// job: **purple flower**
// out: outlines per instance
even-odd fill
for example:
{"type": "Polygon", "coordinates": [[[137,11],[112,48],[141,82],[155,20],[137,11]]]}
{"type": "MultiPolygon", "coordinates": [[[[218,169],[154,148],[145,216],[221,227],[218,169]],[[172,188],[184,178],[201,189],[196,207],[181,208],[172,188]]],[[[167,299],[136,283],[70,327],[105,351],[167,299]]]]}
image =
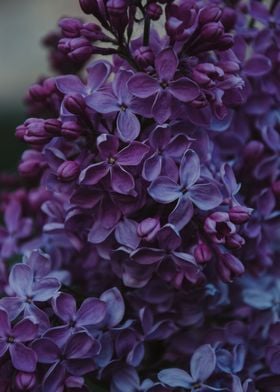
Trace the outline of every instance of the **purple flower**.
{"type": "Polygon", "coordinates": [[[63,347],[60,347],[50,339],[45,337],[35,340],[32,344],[32,348],[36,353],[38,358],[38,362],[43,364],[50,365],[49,369],[45,375],[43,382],[44,391],[55,392],[64,384],[65,380],[69,375],[78,377],[90,372],[96,368],[95,362],[92,358],[98,354],[100,350],[100,345],[85,332],[77,332],[71,336],[63,347]]]}
{"type": "Polygon", "coordinates": [[[148,188],[149,193],[153,199],[160,203],[168,204],[178,200],[177,204],[169,216],[169,222],[175,225],[179,231],[191,220],[193,213],[193,204],[195,204],[199,209],[207,211],[216,207],[222,203],[222,196],[217,186],[212,182],[207,182],[197,183],[200,177],[200,163],[198,155],[194,151],[189,149],[185,153],[181,163],[179,172],[180,184],[178,184],[166,176],[157,178],[148,188]]]}
{"type": "Polygon", "coordinates": [[[49,277],[43,277],[39,280],[35,280],[35,276],[30,266],[26,264],[17,264],[12,267],[9,277],[9,285],[10,289],[16,296],[5,297],[0,300],[0,305],[6,309],[11,319],[13,320],[17,317],[24,311],[24,315],[30,315],[36,319],[40,324],[41,327],[48,325],[48,319],[46,314],[35,305],[38,303],[47,301],[53,297],[60,288],[60,284],[57,279],[49,277]]]}
{"type": "Polygon", "coordinates": [[[158,375],[159,380],[164,384],[170,387],[177,388],[179,387],[194,390],[198,388],[208,387],[213,390],[223,390],[223,388],[216,388],[206,385],[205,382],[211,376],[215,369],[216,365],[216,357],[214,349],[209,345],[203,345],[198,348],[194,353],[191,358],[190,365],[190,374],[183,370],[175,368],[167,369],[160,371],[158,375]]]}
{"type": "Polygon", "coordinates": [[[131,72],[123,70],[117,73],[112,83],[112,91],[98,92],[88,96],[86,100],[87,105],[98,112],[106,114],[117,113],[117,133],[121,140],[125,142],[130,142],[137,138],[140,132],[140,122],[134,113],[138,113],[141,103],[137,98],[133,98],[132,94],[128,91],[127,82],[131,76],[131,72]]]}
{"type": "Polygon", "coordinates": [[[145,73],[137,73],[131,77],[128,83],[128,89],[133,95],[139,98],[145,99],[151,96],[155,96],[152,107],[152,114],[158,123],[162,124],[171,116],[171,107],[172,97],[182,102],[188,103],[196,99],[200,93],[200,89],[191,79],[184,77],[174,78],[178,67],[178,59],[173,49],[169,48],[166,48],[159,53],[155,61],[155,68],[157,76],[155,78],[150,76],[145,73]]]}
{"type": "Polygon", "coordinates": [[[4,357],[3,356],[8,349],[10,354],[13,366],[18,370],[25,372],[34,372],[36,366],[37,358],[35,352],[24,344],[33,340],[37,337],[38,331],[38,325],[35,324],[28,318],[23,319],[16,324],[16,325],[12,327],[9,319],[8,314],[4,309],[0,309],[0,357],[4,357]]]}
{"type": "Polygon", "coordinates": [[[96,184],[109,173],[110,174],[111,184],[113,191],[123,194],[127,194],[133,190],[135,186],[135,182],[132,175],[130,173],[126,168],[128,166],[138,166],[149,149],[145,144],[138,142],[132,142],[126,147],[119,151],[119,142],[117,137],[115,136],[103,134],[98,137],[97,144],[100,157],[102,161],[89,166],[81,172],[79,181],[83,185],[94,185],[96,184]]]}

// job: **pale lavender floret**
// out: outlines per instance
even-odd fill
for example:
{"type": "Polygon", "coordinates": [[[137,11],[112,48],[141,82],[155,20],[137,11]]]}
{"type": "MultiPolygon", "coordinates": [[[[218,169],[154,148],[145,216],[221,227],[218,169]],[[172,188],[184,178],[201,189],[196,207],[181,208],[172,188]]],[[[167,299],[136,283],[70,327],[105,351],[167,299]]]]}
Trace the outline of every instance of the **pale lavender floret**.
{"type": "Polygon", "coordinates": [[[190,79],[186,77],[181,77],[175,80],[175,75],[178,65],[178,59],[173,49],[169,48],[166,48],[159,53],[155,61],[155,69],[157,74],[157,78],[154,78],[144,73],[137,73],[128,80],[128,89],[133,95],[139,98],[145,99],[151,96],[154,96],[154,100],[152,108],[152,114],[158,123],[162,124],[171,116],[171,105],[172,97],[179,101],[187,103],[196,99],[200,93],[199,87],[190,79]]]}
{"type": "Polygon", "coordinates": [[[221,204],[223,199],[220,191],[216,185],[212,182],[205,182],[197,183],[200,177],[200,163],[198,155],[194,151],[189,149],[185,153],[181,163],[179,172],[180,184],[178,184],[166,176],[157,178],[149,187],[148,191],[152,198],[159,203],[168,204],[178,200],[176,207],[174,209],[169,216],[169,222],[175,225],[180,230],[191,220],[193,213],[193,204],[203,210],[210,210],[221,204]]]}
{"type": "Polygon", "coordinates": [[[37,337],[38,333],[38,325],[33,322],[31,318],[25,318],[21,320],[15,325],[12,328],[9,318],[8,313],[2,308],[0,308],[0,357],[3,357],[7,350],[9,351],[11,358],[12,363],[15,369],[25,372],[31,372],[35,371],[37,360],[35,352],[30,348],[24,344],[33,340],[37,337]]]}

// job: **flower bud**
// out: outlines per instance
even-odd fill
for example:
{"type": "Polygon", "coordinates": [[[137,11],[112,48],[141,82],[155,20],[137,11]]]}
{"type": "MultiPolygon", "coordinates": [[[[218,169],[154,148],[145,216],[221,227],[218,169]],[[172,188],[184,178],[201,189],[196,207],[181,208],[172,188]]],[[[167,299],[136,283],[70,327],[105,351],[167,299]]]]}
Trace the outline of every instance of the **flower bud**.
{"type": "Polygon", "coordinates": [[[225,30],[225,31],[229,31],[233,29],[235,25],[237,19],[237,15],[236,11],[232,8],[228,7],[225,7],[222,12],[221,21],[224,26],[225,30]]]}
{"type": "Polygon", "coordinates": [[[66,182],[74,180],[78,175],[80,171],[80,165],[75,161],[65,161],[58,167],[57,172],[58,179],[64,182],[66,182]]]}
{"type": "Polygon", "coordinates": [[[245,242],[244,238],[237,233],[235,233],[232,235],[227,237],[226,240],[226,245],[230,248],[234,249],[238,249],[244,245],[245,243],[245,242]]]}
{"type": "Polygon", "coordinates": [[[49,120],[45,120],[44,127],[46,132],[51,135],[56,136],[60,135],[61,131],[61,121],[56,119],[47,119],[49,120]]]}
{"type": "Polygon", "coordinates": [[[68,54],[68,55],[71,59],[72,60],[76,62],[83,62],[88,60],[92,54],[93,52],[92,45],[88,39],[84,38],[75,38],[71,40],[70,46],[70,50],[68,54]]]}
{"type": "Polygon", "coordinates": [[[82,24],[80,20],[79,19],[71,18],[63,18],[59,21],[59,25],[61,28],[64,36],[70,38],[75,38],[80,36],[80,30],[82,26],[82,24]]]}
{"type": "Polygon", "coordinates": [[[22,160],[19,165],[18,168],[20,174],[26,177],[31,177],[31,178],[35,177],[41,172],[43,159],[42,160],[42,155],[40,152],[33,150],[27,150],[23,153],[22,158],[22,160]]]}
{"type": "Polygon", "coordinates": [[[223,36],[221,37],[216,45],[217,49],[223,51],[229,49],[233,46],[234,41],[232,35],[230,34],[223,34],[223,36]]]}
{"type": "Polygon", "coordinates": [[[221,23],[211,22],[212,23],[208,23],[203,26],[200,33],[200,38],[203,43],[204,39],[206,41],[215,41],[222,37],[222,36],[224,32],[223,26],[221,23]]]}
{"type": "Polygon", "coordinates": [[[29,93],[32,99],[36,100],[35,101],[39,100],[39,101],[44,99],[46,95],[46,91],[45,91],[44,87],[39,84],[33,84],[29,89],[29,93]]]}
{"type": "Polygon", "coordinates": [[[18,372],[15,379],[16,387],[21,391],[29,390],[33,388],[34,387],[36,382],[36,378],[34,373],[18,372]]]}
{"type": "Polygon", "coordinates": [[[82,35],[90,40],[102,40],[106,37],[101,28],[97,24],[90,22],[83,24],[81,29],[80,31],[81,35],[82,35]]]}
{"type": "Polygon", "coordinates": [[[211,260],[212,256],[212,253],[210,249],[205,242],[201,242],[195,247],[194,252],[194,256],[197,262],[201,264],[203,264],[211,260]]]}
{"type": "Polygon", "coordinates": [[[256,161],[263,155],[264,147],[263,143],[259,141],[255,140],[252,140],[246,145],[243,152],[244,156],[245,159],[249,161],[251,160],[256,161]]]}
{"type": "Polygon", "coordinates": [[[114,16],[121,16],[126,13],[127,7],[127,1],[125,0],[109,0],[106,4],[106,5],[109,15],[114,16]]]}
{"type": "Polygon", "coordinates": [[[143,238],[144,240],[148,241],[152,241],[159,230],[160,228],[160,223],[158,218],[147,218],[138,224],[137,231],[138,236],[143,238]]]}
{"type": "Polygon", "coordinates": [[[135,59],[139,65],[145,68],[146,67],[149,65],[152,65],[154,62],[154,55],[150,47],[142,46],[137,49],[136,49],[134,54],[135,58],[135,59]]]}
{"type": "Polygon", "coordinates": [[[66,96],[64,100],[64,105],[67,110],[71,113],[79,115],[83,113],[85,108],[85,104],[84,99],[81,95],[77,93],[72,93],[74,94],[68,95],[66,96]]]}
{"type": "Polygon", "coordinates": [[[81,135],[82,131],[82,129],[79,124],[73,121],[67,121],[63,123],[61,131],[62,136],[66,138],[66,139],[73,140],[77,139],[81,135]]]}
{"type": "Polygon", "coordinates": [[[226,281],[232,281],[233,278],[241,276],[245,271],[244,267],[240,260],[233,255],[228,253],[221,255],[219,261],[219,271],[221,274],[223,279],[224,277],[226,281]]]}
{"type": "MultiPolygon", "coordinates": [[[[23,137],[24,141],[28,143],[36,145],[40,145],[44,144],[49,141],[50,137],[50,135],[46,133],[44,125],[44,120],[40,119],[36,119],[30,118],[24,122],[25,130],[23,137]]],[[[17,136],[21,135],[23,132],[23,128],[19,128],[21,129],[17,133],[16,131],[17,136]]]]}
{"type": "Polygon", "coordinates": [[[82,9],[84,13],[89,14],[94,14],[99,12],[99,8],[96,0],[79,0],[80,2],[80,6],[82,9]]]}
{"type": "Polygon", "coordinates": [[[219,8],[214,6],[212,7],[206,7],[202,9],[199,15],[199,23],[204,25],[210,22],[217,22],[220,18],[222,14],[222,10],[219,8]]]}
{"type": "Polygon", "coordinates": [[[150,18],[151,19],[155,21],[159,19],[161,19],[160,18],[162,14],[162,9],[158,4],[154,3],[149,3],[146,8],[146,12],[147,14],[150,18]]]}
{"type": "Polygon", "coordinates": [[[238,205],[234,206],[229,210],[229,213],[230,221],[235,224],[240,224],[244,223],[248,221],[252,212],[252,210],[244,206],[238,205]]]}

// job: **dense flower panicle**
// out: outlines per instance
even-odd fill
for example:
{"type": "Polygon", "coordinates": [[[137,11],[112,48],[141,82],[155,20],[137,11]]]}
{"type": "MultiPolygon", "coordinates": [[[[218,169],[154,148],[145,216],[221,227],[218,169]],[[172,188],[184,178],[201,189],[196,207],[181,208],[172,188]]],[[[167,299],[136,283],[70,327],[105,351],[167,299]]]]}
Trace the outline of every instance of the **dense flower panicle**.
{"type": "Polygon", "coordinates": [[[17,168],[23,180],[1,173],[0,211],[3,217],[0,228],[0,391],[54,392],[75,391],[148,392],[230,390],[236,392],[279,391],[280,320],[280,278],[277,260],[279,255],[280,123],[279,45],[280,7],[278,2],[204,0],[146,1],[114,0],[80,0],[81,9],[87,15],[84,20],[65,17],[59,20],[59,30],[48,35],[43,42],[50,52],[50,63],[57,74],[40,80],[30,88],[26,97],[30,118],[16,128],[16,137],[28,145],[17,168]]]}

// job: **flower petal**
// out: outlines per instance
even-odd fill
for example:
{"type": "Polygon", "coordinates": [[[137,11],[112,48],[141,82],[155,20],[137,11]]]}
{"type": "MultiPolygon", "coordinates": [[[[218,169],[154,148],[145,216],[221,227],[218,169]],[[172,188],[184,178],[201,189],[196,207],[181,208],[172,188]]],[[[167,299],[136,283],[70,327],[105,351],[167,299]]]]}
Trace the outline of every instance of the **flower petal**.
{"type": "Polygon", "coordinates": [[[190,368],[191,374],[194,380],[202,382],[206,381],[211,375],[214,371],[216,366],[216,357],[214,349],[208,344],[200,346],[194,353],[191,359],[190,368]]]}
{"type": "Polygon", "coordinates": [[[169,91],[174,97],[180,101],[185,103],[190,102],[196,99],[200,94],[200,90],[198,86],[191,80],[185,77],[182,77],[171,83],[170,83],[169,87],[169,91]]]}
{"type": "Polygon", "coordinates": [[[188,150],[187,150],[182,159],[180,167],[179,173],[181,184],[185,186],[186,187],[191,187],[197,181],[200,176],[200,161],[198,156],[196,152],[190,149],[188,150]]]}
{"type": "Polygon", "coordinates": [[[188,389],[192,387],[193,381],[193,380],[189,374],[185,371],[181,369],[173,368],[169,368],[171,369],[166,369],[159,372],[158,375],[159,380],[166,385],[170,387],[177,388],[178,387],[186,388],[188,389]]]}
{"type": "Polygon", "coordinates": [[[131,253],[131,259],[137,263],[140,264],[147,265],[154,264],[158,262],[163,259],[164,255],[163,251],[159,249],[147,248],[143,247],[138,249],[134,252],[131,253]]]}
{"type": "Polygon", "coordinates": [[[170,94],[166,91],[162,89],[157,95],[153,104],[152,109],[152,114],[155,120],[160,124],[162,124],[168,120],[171,114],[171,98],[170,94]]]}
{"type": "Polygon", "coordinates": [[[84,94],[85,92],[85,87],[84,85],[79,78],[75,75],[67,75],[63,76],[60,76],[56,77],[55,82],[56,80],[56,86],[61,93],[65,94],[71,94],[75,93],[84,94]]]}
{"type": "Polygon", "coordinates": [[[98,183],[102,178],[104,178],[109,171],[109,166],[108,164],[104,162],[100,162],[100,163],[93,164],[89,166],[85,169],[81,171],[79,178],[79,180],[80,184],[85,185],[94,185],[98,183]]]}
{"type": "Polygon", "coordinates": [[[88,106],[96,111],[100,113],[111,113],[118,112],[119,110],[119,106],[116,97],[108,92],[104,93],[106,92],[100,93],[102,92],[97,92],[90,95],[85,99],[87,106],[88,106]]]}
{"type": "Polygon", "coordinates": [[[177,183],[167,177],[162,176],[158,178],[149,186],[148,191],[151,197],[156,201],[160,203],[167,204],[172,202],[179,198],[181,194],[180,188],[177,183]]]}
{"type": "Polygon", "coordinates": [[[53,341],[48,338],[42,338],[35,340],[32,344],[32,348],[36,353],[38,358],[38,362],[41,363],[48,364],[52,364],[56,362],[58,360],[61,353],[58,347],[53,341]]]}
{"type": "Polygon", "coordinates": [[[188,224],[191,219],[193,215],[193,205],[191,201],[188,196],[182,196],[184,197],[180,197],[174,209],[170,214],[168,218],[168,222],[175,226],[178,230],[180,230],[188,224]]]}
{"type": "Polygon", "coordinates": [[[90,351],[93,345],[93,340],[87,333],[83,332],[78,332],[71,336],[67,343],[67,345],[65,349],[65,357],[68,359],[77,359],[88,358],[90,355],[90,351]]]}
{"type": "Polygon", "coordinates": [[[31,373],[35,371],[37,361],[37,357],[35,352],[31,349],[25,346],[21,343],[15,343],[10,345],[9,349],[13,366],[18,370],[25,372],[29,372],[31,373]]]}
{"type": "Polygon", "coordinates": [[[22,320],[15,325],[13,329],[13,337],[19,342],[27,342],[32,340],[37,336],[38,330],[38,325],[31,321],[31,320],[27,318],[22,320]]]}
{"type": "Polygon", "coordinates": [[[137,97],[142,98],[147,98],[151,96],[152,95],[156,94],[160,87],[158,81],[144,73],[138,72],[129,79],[128,84],[128,88],[131,93],[137,97]]]}
{"type": "Polygon", "coordinates": [[[77,313],[77,320],[76,325],[79,326],[90,326],[95,325],[101,322],[104,318],[106,314],[106,304],[102,301],[98,299],[94,298],[86,298],[88,299],[84,300],[80,308],[77,313]]]}
{"type": "Polygon", "coordinates": [[[266,74],[270,71],[272,65],[271,64],[271,60],[267,57],[263,55],[259,54],[255,54],[248,60],[246,62],[244,66],[244,72],[247,76],[254,77],[260,77],[266,74]]]}
{"type": "Polygon", "coordinates": [[[45,278],[38,281],[40,282],[35,282],[33,286],[33,300],[36,301],[46,301],[53,297],[59,289],[61,285],[59,281],[57,279],[53,278],[45,278]]]}
{"type": "Polygon", "coordinates": [[[4,309],[0,309],[0,336],[1,338],[5,338],[11,334],[11,325],[9,319],[8,314],[4,309]]]}
{"type": "Polygon", "coordinates": [[[140,132],[140,123],[138,119],[134,113],[131,110],[127,109],[124,111],[120,111],[117,118],[117,132],[121,140],[125,142],[129,142],[135,140],[138,136],[140,132]]]}
{"type": "Polygon", "coordinates": [[[132,175],[125,170],[120,166],[115,164],[112,168],[111,173],[111,185],[113,190],[118,193],[123,194],[127,194],[133,189],[134,189],[135,184],[132,175]]]}
{"type": "Polygon", "coordinates": [[[136,166],[140,164],[146,154],[149,150],[149,147],[142,143],[138,142],[133,142],[119,152],[116,156],[117,160],[120,165],[132,166],[136,166]]]}
{"type": "Polygon", "coordinates": [[[155,62],[155,67],[158,75],[161,81],[165,81],[167,82],[173,79],[173,77],[177,69],[178,63],[178,59],[173,49],[169,48],[166,48],[161,51],[157,56],[155,62]]]}
{"type": "Polygon", "coordinates": [[[24,264],[17,264],[13,266],[9,276],[9,283],[12,290],[18,295],[24,297],[31,294],[31,289],[33,281],[33,274],[31,269],[28,265],[24,264]]]}
{"type": "Polygon", "coordinates": [[[125,309],[124,301],[120,292],[116,287],[114,287],[102,293],[101,297],[99,298],[107,304],[107,311],[105,320],[105,324],[109,327],[113,327],[119,324],[122,319],[124,315],[125,309]]]}
{"type": "Polygon", "coordinates": [[[196,206],[202,210],[206,210],[206,211],[214,208],[221,204],[223,200],[222,194],[221,193],[217,186],[211,183],[208,183],[204,184],[199,184],[193,185],[188,193],[189,193],[189,197],[193,202],[196,206]]]}
{"type": "Polygon", "coordinates": [[[150,182],[154,180],[159,176],[161,172],[162,162],[162,158],[156,153],[144,161],[142,174],[145,179],[150,182]]]}
{"type": "Polygon", "coordinates": [[[59,318],[65,322],[68,322],[72,320],[76,313],[76,302],[72,295],[71,295],[67,293],[59,293],[59,295],[53,299],[53,309],[55,313],[59,318]]]}
{"type": "Polygon", "coordinates": [[[88,78],[87,89],[89,94],[101,87],[104,84],[108,77],[111,71],[111,65],[108,61],[101,60],[97,61],[96,61],[88,66],[87,67],[88,78]]]}

